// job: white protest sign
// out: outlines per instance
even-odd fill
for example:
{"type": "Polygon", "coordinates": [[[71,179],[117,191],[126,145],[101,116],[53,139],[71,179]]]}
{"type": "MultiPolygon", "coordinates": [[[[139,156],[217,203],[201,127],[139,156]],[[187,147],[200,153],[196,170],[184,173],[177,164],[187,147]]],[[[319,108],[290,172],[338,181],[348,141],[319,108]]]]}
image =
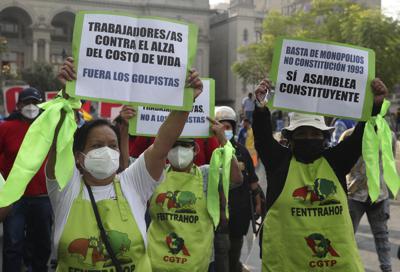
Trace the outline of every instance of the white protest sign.
{"type": "MultiPolygon", "coordinates": [[[[210,135],[210,125],[206,117],[214,117],[215,93],[215,82],[211,79],[202,79],[203,83],[203,93],[198,97],[193,105],[192,111],[189,116],[183,131],[180,137],[201,138],[208,138],[210,135]]],[[[144,106],[139,106],[137,109],[137,116],[131,120],[129,126],[129,130],[131,135],[153,136],[157,135],[158,130],[171,111],[167,109],[161,109],[144,106]]]]}
{"type": "Polygon", "coordinates": [[[151,17],[143,17],[111,12],[90,12],[86,11],[77,13],[75,23],[73,45],[73,53],[77,74],[77,80],[67,83],[67,94],[89,100],[94,100],[125,104],[139,104],[174,109],[190,109],[193,97],[191,89],[185,89],[185,84],[188,72],[188,67],[192,67],[197,45],[197,26],[180,21],[151,17]]]}
{"type": "Polygon", "coordinates": [[[283,38],[278,41],[275,50],[271,74],[276,86],[272,107],[286,110],[363,120],[368,119],[371,114],[373,100],[370,85],[375,73],[375,56],[373,50],[344,44],[283,38]]]}

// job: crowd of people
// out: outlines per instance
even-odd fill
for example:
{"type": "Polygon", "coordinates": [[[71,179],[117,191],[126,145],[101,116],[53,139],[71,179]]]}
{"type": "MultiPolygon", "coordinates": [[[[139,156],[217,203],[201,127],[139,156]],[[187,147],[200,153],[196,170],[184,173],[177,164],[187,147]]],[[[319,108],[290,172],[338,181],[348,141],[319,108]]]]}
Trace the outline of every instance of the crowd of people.
{"type": "MultiPolygon", "coordinates": [[[[3,272],[21,271],[23,265],[31,271],[48,271],[50,259],[54,258],[56,271],[159,271],[239,272],[247,270],[240,260],[244,237],[250,229],[259,235],[263,271],[364,271],[354,236],[362,215],[366,212],[374,236],[382,272],[392,271],[388,238],[389,194],[381,174],[381,193],[378,200],[372,203],[368,195],[365,167],[362,157],[362,139],[365,123],[336,119],[334,126],[327,126],[322,116],[294,113],[289,115],[289,125],[284,128],[281,111],[274,118],[266,104],[266,96],[271,90],[271,81],[264,79],[243,102],[244,119],[240,122],[238,114],[228,106],[216,107],[215,118],[208,118],[213,136],[207,139],[180,138],[189,112],[172,110],[154,138],[128,135],[128,121],[137,114],[133,108],[124,105],[117,120],[96,119],[79,125],[74,136],[73,149],[75,164],[71,178],[65,187],[60,189],[56,176],[57,152],[58,142],[63,140],[60,128],[65,120],[66,112],[62,109],[51,147],[45,162],[30,182],[22,198],[8,207],[0,208],[0,220],[4,220],[3,272]],[[266,175],[267,191],[262,191],[256,167],[264,167],[266,175]],[[256,218],[261,218],[264,223],[260,230],[255,227],[256,218]],[[276,130],[281,131],[280,140],[273,136],[276,130]]],[[[0,167],[2,176],[7,179],[27,130],[43,111],[37,105],[43,101],[40,91],[28,87],[20,93],[15,111],[0,126],[0,167]]],[[[376,79],[371,84],[374,97],[373,115],[377,114],[388,91],[382,80],[376,79]]],[[[73,59],[67,58],[59,74],[59,79],[63,84],[76,78],[73,59]]],[[[186,85],[193,88],[195,100],[202,93],[202,83],[196,70],[190,70],[186,85]]],[[[63,92],[62,97],[68,101],[69,97],[63,92]]]]}

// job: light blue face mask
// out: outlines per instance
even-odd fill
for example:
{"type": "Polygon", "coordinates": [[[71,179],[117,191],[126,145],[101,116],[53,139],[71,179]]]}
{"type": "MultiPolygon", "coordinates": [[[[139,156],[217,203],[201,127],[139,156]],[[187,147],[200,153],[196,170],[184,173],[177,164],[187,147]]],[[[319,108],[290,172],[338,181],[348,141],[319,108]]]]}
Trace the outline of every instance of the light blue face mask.
{"type": "Polygon", "coordinates": [[[225,135],[225,136],[227,140],[231,140],[232,139],[234,135],[232,130],[226,130],[224,131],[225,135]]]}

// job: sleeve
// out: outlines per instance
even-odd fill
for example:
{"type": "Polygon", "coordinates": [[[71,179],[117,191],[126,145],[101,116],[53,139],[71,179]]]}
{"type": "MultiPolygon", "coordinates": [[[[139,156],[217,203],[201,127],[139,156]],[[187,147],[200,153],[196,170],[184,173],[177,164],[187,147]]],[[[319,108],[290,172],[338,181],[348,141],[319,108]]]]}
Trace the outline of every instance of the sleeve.
{"type": "Polygon", "coordinates": [[[4,123],[8,121],[6,121],[2,123],[0,125],[0,154],[1,156],[4,152],[5,146],[6,133],[7,132],[6,123],[4,123]]]}
{"type": "Polygon", "coordinates": [[[352,168],[356,163],[360,157],[362,150],[362,140],[365,124],[365,122],[359,122],[351,135],[334,147],[330,148],[325,151],[325,157],[329,160],[331,165],[335,170],[344,175],[348,174],[352,168]]]}
{"type": "Polygon", "coordinates": [[[120,180],[124,187],[127,188],[128,192],[135,192],[141,197],[141,201],[144,206],[149,198],[150,198],[158,184],[164,179],[164,172],[161,176],[159,180],[154,180],[151,176],[148,171],[145,163],[144,154],[141,154],[139,158],[125,170],[120,174],[120,180]]]}
{"type": "MultiPolygon", "coordinates": [[[[65,199],[68,195],[76,193],[77,192],[71,192],[78,190],[79,192],[80,185],[79,180],[80,182],[80,175],[79,171],[75,166],[74,168],[74,172],[71,179],[63,189],[61,191],[58,183],[56,179],[51,179],[46,176],[46,184],[48,195],[52,204],[53,207],[57,205],[60,201],[61,199],[65,199]]],[[[46,166],[44,167],[47,167],[47,163],[46,166]]]]}
{"type": "Polygon", "coordinates": [[[213,151],[219,147],[219,143],[216,137],[214,136],[205,140],[205,151],[206,159],[205,163],[208,164],[209,164],[213,151]]]}
{"type": "Polygon", "coordinates": [[[270,172],[278,168],[282,162],[290,153],[289,149],[284,147],[277,142],[273,137],[272,133],[271,114],[268,108],[262,108],[256,107],[253,113],[253,122],[252,126],[254,135],[255,147],[261,160],[265,167],[266,171],[270,172]]]}
{"type": "Polygon", "coordinates": [[[259,181],[257,174],[256,174],[252,158],[251,158],[250,154],[246,148],[245,147],[243,153],[244,151],[245,158],[246,168],[248,176],[248,181],[251,185],[251,183],[255,183],[259,181]]]}
{"type": "Polygon", "coordinates": [[[343,132],[347,130],[347,128],[345,124],[342,121],[338,120],[337,122],[336,120],[334,127],[335,127],[334,131],[332,135],[332,145],[334,146],[338,144],[340,137],[343,133],[343,132]]]}

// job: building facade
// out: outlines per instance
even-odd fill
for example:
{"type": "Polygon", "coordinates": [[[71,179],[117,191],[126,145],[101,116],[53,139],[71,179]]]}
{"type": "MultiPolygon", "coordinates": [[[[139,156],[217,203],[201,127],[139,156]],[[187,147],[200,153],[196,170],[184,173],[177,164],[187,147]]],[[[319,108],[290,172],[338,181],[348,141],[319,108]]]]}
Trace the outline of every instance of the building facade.
{"type": "Polygon", "coordinates": [[[260,41],[262,32],[262,22],[266,15],[267,1],[247,0],[231,0],[229,7],[225,10],[216,10],[210,20],[210,34],[211,38],[210,57],[210,76],[216,79],[216,103],[222,105],[227,105],[231,106],[238,111],[241,107],[242,98],[247,96],[248,92],[252,91],[253,86],[250,86],[233,73],[231,67],[236,61],[240,60],[241,56],[238,52],[238,48],[260,41]]]}
{"type": "MultiPolygon", "coordinates": [[[[310,8],[312,1],[313,0],[281,0],[283,1],[279,1],[281,5],[281,10],[282,14],[287,15],[293,14],[294,13],[299,10],[306,10],[310,8]]],[[[349,0],[349,1],[361,4],[371,8],[380,8],[381,6],[381,0],[349,0]]],[[[272,0],[269,1],[273,2],[277,2],[278,1],[272,0]]]]}
{"type": "Polygon", "coordinates": [[[62,64],[64,56],[71,55],[71,45],[75,13],[80,10],[108,10],[129,12],[135,14],[164,17],[183,20],[196,24],[199,28],[198,45],[196,67],[203,77],[209,75],[209,49],[210,45],[209,22],[210,9],[208,0],[119,0],[115,1],[101,0],[72,1],[67,0],[1,0],[0,5],[0,36],[6,38],[8,51],[2,54],[0,58],[3,70],[8,69],[11,73],[15,73],[19,70],[29,67],[36,61],[48,62],[56,67],[62,64]]]}

